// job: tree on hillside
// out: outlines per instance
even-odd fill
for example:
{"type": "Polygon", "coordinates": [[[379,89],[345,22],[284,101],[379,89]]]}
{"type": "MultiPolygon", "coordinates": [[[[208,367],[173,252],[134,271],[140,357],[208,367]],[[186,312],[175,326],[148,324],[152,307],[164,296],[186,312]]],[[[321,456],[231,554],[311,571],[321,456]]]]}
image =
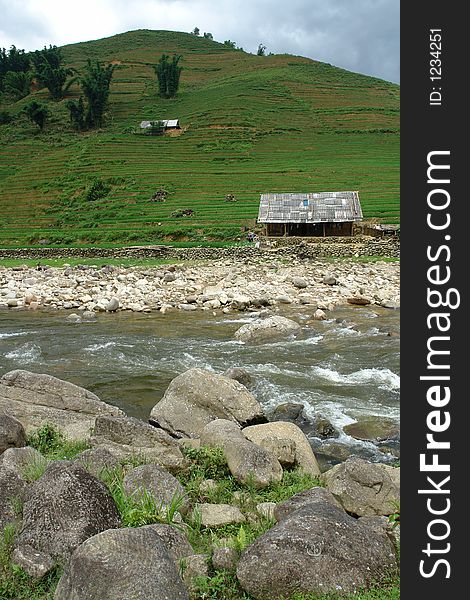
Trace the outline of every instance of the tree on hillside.
{"type": "Polygon", "coordinates": [[[182,56],[174,54],[171,62],[168,55],[163,54],[155,68],[155,70],[159,87],[159,93],[162,98],[171,98],[175,97],[179,86],[179,82],[182,69],[178,64],[182,56]]]}
{"type": "Polygon", "coordinates": [[[18,73],[21,72],[28,72],[30,68],[30,58],[28,54],[26,54],[24,50],[18,50],[13,44],[8,51],[3,47],[0,51],[0,91],[3,91],[4,78],[7,72],[13,72],[18,73]]]}
{"type": "Polygon", "coordinates": [[[62,98],[67,90],[76,80],[76,78],[69,80],[65,86],[68,77],[74,74],[73,69],[62,66],[63,60],[60,49],[55,46],[50,45],[48,49],[45,46],[43,50],[32,52],[31,59],[35,69],[35,75],[40,85],[47,88],[54,100],[58,100],[62,98]]]}
{"type": "Polygon", "coordinates": [[[260,56],[265,56],[266,50],[266,46],[260,43],[257,50],[257,55],[260,56]]]}
{"type": "Polygon", "coordinates": [[[98,61],[93,62],[88,58],[85,75],[80,78],[80,83],[87,102],[87,108],[85,118],[85,124],[87,128],[102,127],[104,113],[106,109],[108,101],[111,81],[115,66],[110,64],[105,67],[98,61]]]}
{"type": "Polygon", "coordinates": [[[203,37],[210,40],[213,40],[213,36],[212,33],[208,32],[204,32],[203,37]]]}
{"type": "Polygon", "coordinates": [[[78,101],[70,100],[66,103],[68,109],[70,114],[70,120],[73,126],[76,131],[82,131],[86,128],[85,111],[85,107],[83,101],[83,97],[81,96],[78,101]]]}
{"type": "Polygon", "coordinates": [[[8,71],[5,75],[3,82],[3,87],[6,94],[15,100],[21,99],[29,95],[31,86],[32,76],[31,72],[22,72],[8,71]]]}
{"type": "Polygon", "coordinates": [[[200,29],[197,27],[195,27],[191,33],[191,34],[195,36],[199,36],[200,34],[200,29]]]}
{"type": "Polygon", "coordinates": [[[231,48],[235,49],[236,47],[236,42],[229,40],[227,40],[223,42],[224,45],[231,48]]]}
{"type": "Polygon", "coordinates": [[[41,131],[43,130],[46,121],[50,113],[46,105],[42,103],[33,100],[24,107],[23,111],[29,118],[32,122],[38,126],[41,131]]]}

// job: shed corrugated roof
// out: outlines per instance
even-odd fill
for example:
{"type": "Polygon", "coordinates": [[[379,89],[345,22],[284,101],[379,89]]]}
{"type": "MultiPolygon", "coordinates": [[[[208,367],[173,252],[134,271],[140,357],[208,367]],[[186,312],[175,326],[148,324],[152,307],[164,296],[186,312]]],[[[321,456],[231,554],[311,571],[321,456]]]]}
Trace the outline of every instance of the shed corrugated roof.
{"type": "MultiPolygon", "coordinates": [[[[169,120],[162,120],[164,127],[168,128],[179,127],[179,120],[177,119],[171,119],[169,120]]],[[[143,129],[151,127],[152,121],[145,120],[140,123],[140,127],[143,129]]]]}
{"type": "Polygon", "coordinates": [[[358,191],[338,192],[302,193],[283,193],[261,194],[258,222],[263,223],[309,223],[332,222],[345,222],[358,221],[363,218],[358,191]]]}

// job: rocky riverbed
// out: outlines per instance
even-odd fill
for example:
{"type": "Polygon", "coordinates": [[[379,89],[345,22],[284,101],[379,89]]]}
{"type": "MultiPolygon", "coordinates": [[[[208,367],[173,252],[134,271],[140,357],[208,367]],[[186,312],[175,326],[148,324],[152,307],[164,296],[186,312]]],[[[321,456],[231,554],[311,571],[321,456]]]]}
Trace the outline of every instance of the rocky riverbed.
{"type": "MultiPolygon", "coordinates": [[[[80,312],[115,311],[124,310],[137,312],[168,311],[177,309],[185,311],[204,310],[223,312],[251,310],[279,305],[298,304],[311,305],[320,311],[330,310],[337,306],[349,303],[363,305],[374,304],[393,309],[399,307],[399,262],[359,262],[352,260],[338,260],[333,262],[324,260],[280,259],[252,259],[206,261],[200,264],[178,263],[153,268],[139,267],[126,268],[109,265],[98,267],[83,265],[73,267],[66,265],[62,268],[42,267],[0,267],[0,308],[55,309],[67,309],[80,312]]],[[[323,318],[319,311],[316,318],[323,318]]]]}

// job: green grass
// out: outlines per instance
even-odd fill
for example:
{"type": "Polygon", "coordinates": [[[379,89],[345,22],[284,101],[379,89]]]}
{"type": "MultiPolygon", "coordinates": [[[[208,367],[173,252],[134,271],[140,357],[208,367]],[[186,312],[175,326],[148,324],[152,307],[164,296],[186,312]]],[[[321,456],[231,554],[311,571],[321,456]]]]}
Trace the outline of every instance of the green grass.
{"type": "Polygon", "coordinates": [[[0,533],[0,600],[53,600],[54,592],[61,575],[61,568],[56,568],[40,580],[33,579],[19,567],[11,562],[11,556],[13,549],[14,539],[17,533],[17,529],[15,525],[7,525],[0,533]]]}
{"type": "Polygon", "coordinates": [[[69,460],[73,458],[78,454],[90,447],[85,441],[78,440],[68,440],[53,424],[45,424],[30,434],[27,440],[27,444],[40,452],[47,460],[69,460]]]}
{"type": "Polygon", "coordinates": [[[126,258],[122,259],[118,258],[85,258],[66,257],[59,259],[49,259],[45,258],[37,259],[0,259],[0,265],[6,267],[16,267],[20,266],[35,267],[39,264],[42,266],[49,266],[58,268],[62,268],[66,266],[74,267],[78,265],[86,265],[98,268],[108,265],[120,267],[156,267],[177,262],[175,259],[150,259],[126,258]]]}
{"type": "MultiPolygon", "coordinates": [[[[112,82],[106,127],[99,131],[80,133],[71,132],[65,102],[50,102],[45,89],[33,93],[34,98],[47,102],[53,116],[41,134],[18,113],[30,97],[11,104],[0,98],[0,108],[14,115],[12,122],[0,126],[0,247],[13,247],[45,240],[52,245],[153,243],[178,242],[203,244],[213,241],[229,242],[244,241],[243,226],[254,227],[261,192],[359,190],[365,218],[373,217],[390,222],[399,222],[399,86],[301,57],[286,55],[260,57],[228,48],[216,42],[182,33],[140,30],[96,41],[64,46],[63,53],[67,64],[80,70],[88,58],[119,62],[112,82]],[[181,53],[183,69],[178,97],[169,101],[159,98],[152,66],[164,51],[181,53]],[[132,133],[142,119],[179,118],[186,131],[179,137],[148,137],[132,133]],[[162,186],[169,192],[166,202],[150,202],[151,195],[162,186]],[[107,193],[101,197],[89,193],[95,180],[101,181],[107,193]],[[193,209],[192,217],[172,218],[176,209],[193,209]],[[238,202],[225,202],[227,193],[234,193],[238,202]]],[[[79,89],[72,85],[68,98],[78,98],[79,89]]]]}

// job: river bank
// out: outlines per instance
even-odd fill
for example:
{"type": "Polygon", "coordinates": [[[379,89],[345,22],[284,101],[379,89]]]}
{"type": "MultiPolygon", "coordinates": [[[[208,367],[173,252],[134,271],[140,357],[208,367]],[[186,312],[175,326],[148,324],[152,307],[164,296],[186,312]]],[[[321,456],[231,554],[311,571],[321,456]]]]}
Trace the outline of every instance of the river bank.
{"type": "Polygon", "coordinates": [[[198,264],[183,262],[152,268],[105,265],[100,268],[87,265],[68,266],[65,262],[64,268],[42,267],[0,267],[0,308],[57,309],[73,309],[77,311],[110,311],[125,310],[138,312],[167,311],[177,309],[186,311],[201,310],[220,311],[226,313],[236,310],[248,310],[292,304],[311,305],[323,311],[353,302],[379,305],[389,308],[398,308],[399,302],[399,262],[359,262],[353,259],[339,260],[288,258],[264,254],[254,258],[208,260],[198,264]]]}

